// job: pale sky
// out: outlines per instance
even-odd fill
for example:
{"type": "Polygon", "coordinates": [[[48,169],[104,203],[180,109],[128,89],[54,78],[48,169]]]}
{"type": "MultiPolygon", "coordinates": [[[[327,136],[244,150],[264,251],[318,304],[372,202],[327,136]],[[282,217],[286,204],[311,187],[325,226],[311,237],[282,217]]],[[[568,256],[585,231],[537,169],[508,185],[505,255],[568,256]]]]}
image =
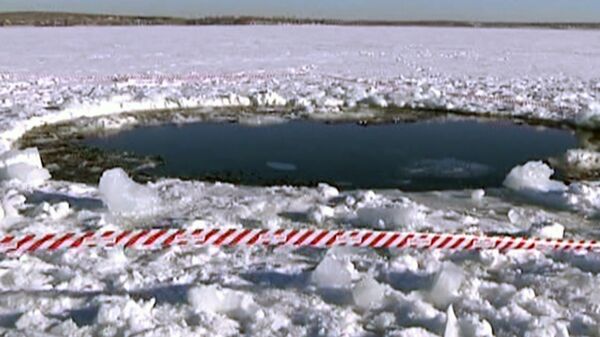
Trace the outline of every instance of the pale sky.
{"type": "Polygon", "coordinates": [[[94,13],[199,17],[217,15],[287,16],[321,18],[401,20],[459,20],[482,21],[525,21],[534,22],[547,21],[600,22],[600,0],[219,0],[215,1],[203,0],[0,0],[0,12],[30,10],[51,11],[86,12],[94,13]]]}

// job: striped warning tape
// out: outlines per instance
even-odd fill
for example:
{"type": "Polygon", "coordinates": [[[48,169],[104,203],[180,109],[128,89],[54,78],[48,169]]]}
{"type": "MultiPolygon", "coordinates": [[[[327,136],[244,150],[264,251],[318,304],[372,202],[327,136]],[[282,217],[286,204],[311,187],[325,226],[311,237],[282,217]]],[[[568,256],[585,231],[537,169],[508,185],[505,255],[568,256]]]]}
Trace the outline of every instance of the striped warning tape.
{"type": "Polygon", "coordinates": [[[0,253],[16,255],[41,251],[52,251],[90,247],[119,247],[125,249],[157,249],[175,246],[243,246],[307,247],[326,248],[336,246],[346,246],[401,249],[414,248],[429,250],[445,249],[450,250],[475,250],[496,249],[501,251],[518,250],[600,252],[600,242],[585,240],[541,239],[520,237],[425,233],[363,230],[289,229],[203,228],[205,229],[143,229],[116,231],[112,230],[81,232],[34,234],[27,234],[18,236],[6,235],[0,240],[0,253]]]}

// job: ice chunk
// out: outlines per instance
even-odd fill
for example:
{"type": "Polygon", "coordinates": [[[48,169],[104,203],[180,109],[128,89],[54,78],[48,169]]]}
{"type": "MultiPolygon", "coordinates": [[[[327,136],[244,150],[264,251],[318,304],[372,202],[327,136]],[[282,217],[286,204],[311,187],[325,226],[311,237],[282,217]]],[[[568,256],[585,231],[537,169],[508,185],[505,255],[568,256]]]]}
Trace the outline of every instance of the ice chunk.
{"type": "Polygon", "coordinates": [[[7,217],[18,217],[19,215],[18,208],[22,206],[25,202],[27,198],[15,190],[10,190],[4,196],[0,202],[0,208],[3,208],[4,216],[7,217]]]}
{"type": "Polygon", "coordinates": [[[57,220],[65,217],[71,213],[72,211],[68,202],[60,202],[56,204],[52,205],[47,202],[43,202],[35,208],[35,214],[41,218],[48,219],[57,220]]]}
{"type": "Polygon", "coordinates": [[[102,252],[104,259],[99,260],[95,265],[95,270],[101,274],[108,273],[117,273],[122,270],[127,266],[128,259],[123,250],[114,248],[102,252]]]}
{"type": "Polygon", "coordinates": [[[370,95],[358,101],[358,103],[366,105],[372,107],[385,108],[388,106],[388,102],[382,97],[378,95],[370,95]]]}
{"type": "Polygon", "coordinates": [[[236,319],[247,319],[256,315],[258,307],[251,296],[240,292],[227,289],[223,289],[215,285],[207,285],[191,288],[188,292],[188,301],[195,310],[215,313],[224,314],[236,319]]]}
{"type": "Polygon", "coordinates": [[[484,319],[480,320],[473,316],[468,316],[461,319],[459,324],[460,326],[461,337],[492,337],[494,336],[492,327],[489,322],[484,319]]]}
{"type": "Polygon", "coordinates": [[[114,168],[104,172],[100,179],[99,186],[99,191],[104,202],[108,207],[111,212],[125,214],[151,213],[160,204],[160,200],[156,192],[148,187],[137,183],[128,177],[125,171],[120,168],[114,168]]]}
{"type": "Polygon", "coordinates": [[[562,239],[564,235],[565,227],[558,223],[545,223],[543,224],[534,224],[530,229],[530,235],[534,237],[542,238],[557,239],[562,239]]]}
{"type": "Polygon", "coordinates": [[[471,195],[471,199],[475,201],[479,201],[482,200],[485,195],[485,191],[482,189],[477,189],[473,191],[472,191],[471,195]]]}
{"type": "Polygon", "coordinates": [[[23,150],[11,150],[0,154],[0,171],[12,165],[21,163],[29,165],[35,167],[42,168],[42,161],[37,148],[28,148],[23,150]]]}
{"type": "Polygon", "coordinates": [[[413,328],[402,329],[404,330],[389,336],[398,337],[438,337],[438,336],[422,328],[418,327],[411,327],[413,328]]]}
{"type": "MultiPolygon", "coordinates": [[[[558,320],[552,320],[540,319],[539,326],[530,330],[525,332],[524,337],[570,337],[568,325],[566,322],[558,320]]],[[[598,336],[597,330],[590,335],[598,336]]]]}
{"type": "Polygon", "coordinates": [[[27,312],[20,316],[20,317],[15,323],[15,327],[20,330],[45,331],[54,322],[42,314],[39,309],[34,309],[27,312]]]}
{"type": "Polygon", "coordinates": [[[409,203],[407,204],[395,205],[391,207],[374,208],[368,207],[360,208],[357,212],[358,219],[362,223],[374,226],[389,227],[399,228],[397,227],[410,228],[418,227],[423,224],[426,217],[426,214],[420,205],[409,203]]]}
{"type": "Polygon", "coordinates": [[[28,148],[24,150],[13,150],[0,154],[0,180],[10,180],[15,179],[32,186],[37,186],[51,178],[50,174],[47,170],[43,168],[40,156],[37,148],[28,148]]]}
{"type": "Polygon", "coordinates": [[[331,218],[335,216],[335,210],[332,208],[328,206],[322,205],[316,205],[309,210],[308,215],[309,220],[319,223],[328,218],[331,218]]]}
{"type": "Polygon", "coordinates": [[[351,262],[342,260],[330,255],[326,255],[313,272],[312,271],[311,280],[318,288],[326,289],[327,288],[346,288],[351,286],[353,276],[356,272],[351,262]]]}
{"type": "Polygon", "coordinates": [[[365,278],[355,285],[352,291],[354,302],[358,307],[364,309],[368,309],[380,306],[385,297],[385,286],[379,283],[374,279],[370,276],[365,277],[365,278]]]}
{"type": "Polygon", "coordinates": [[[522,190],[538,192],[565,191],[567,186],[562,182],[550,179],[550,177],[555,171],[541,161],[531,161],[523,165],[514,167],[509,173],[505,179],[503,185],[509,188],[518,191],[522,190]]]}
{"type": "Polygon", "coordinates": [[[384,331],[390,327],[396,322],[396,318],[394,314],[390,312],[382,312],[374,317],[370,323],[370,324],[375,330],[379,332],[383,332],[384,331]]]}
{"type": "Polygon", "coordinates": [[[600,102],[593,101],[587,104],[587,109],[582,110],[580,114],[577,116],[576,123],[581,126],[584,126],[593,128],[597,128],[598,125],[600,125],[600,102]]]}
{"type": "Polygon", "coordinates": [[[317,188],[319,192],[324,198],[328,199],[339,196],[339,190],[336,188],[325,183],[319,183],[317,188]]]}
{"type": "Polygon", "coordinates": [[[454,299],[457,295],[458,290],[463,282],[465,276],[463,270],[456,265],[450,262],[445,262],[436,276],[432,287],[427,295],[430,302],[440,308],[448,306],[454,299]]]}
{"type": "Polygon", "coordinates": [[[408,271],[412,272],[416,272],[419,268],[418,260],[413,256],[409,254],[401,254],[394,258],[390,263],[390,268],[395,271],[402,272],[408,271]]]}
{"type": "Polygon", "coordinates": [[[459,326],[455,315],[454,310],[452,305],[450,305],[447,310],[447,316],[445,328],[443,337],[462,337],[459,330],[459,326]]]}
{"type": "Polygon", "coordinates": [[[144,330],[154,327],[155,323],[153,316],[153,311],[155,303],[154,299],[147,301],[137,301],[127,298],[121,298],[102,303],[99,307],[96,318],[96,322],[101,325],[123,326],[130,330],[131,335],[144,330]]]}

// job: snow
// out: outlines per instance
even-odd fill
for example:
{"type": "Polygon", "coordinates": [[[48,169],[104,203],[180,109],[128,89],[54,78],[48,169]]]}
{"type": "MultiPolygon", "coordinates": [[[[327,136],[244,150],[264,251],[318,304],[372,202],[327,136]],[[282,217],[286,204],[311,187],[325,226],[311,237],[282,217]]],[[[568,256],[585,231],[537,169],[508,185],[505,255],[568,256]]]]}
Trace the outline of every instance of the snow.
{"type": "Polygon", "coordinates": [[[118,168],[105,171],[101,176],[98,188],[103,201],[108,207],[111,212],[125,214],[141,214],[154,212],[160,204],[160,199],[156,192],[147,187],[137,183],[131,179],[123,169],[118,168]]]}
{"type": "Polygon", "coordinates": [[[561,192],[567,190],[565,184],[559,181],[553,180],[550,178],[554,172],[548,165],[540,161],[530,161],[525,164],[514,167],[507,176],[504,181],[504,185],[509,188],[518,191],[547,192],[551,192],[556,191],[561,192]]]}
{"type": "MultiPolygon", "coordinates": [[[[51,180],[36,149],[18,149],[19,137],[36,126],[84,117],[101,117],[85,121],[86,127],[112,131],[140,123],[135,112],[160,109],[198,108],[198,118],[230,118],[240,111],[266,110],[265,115],[245,113],[241,122],[258,125],[298,117],[321,119],[363,120],[403,108],[446,109],[475,114],[542,120],[598,128],[600,119],[597,70],[600,66],[598,33],[591,30],[487,29],[392,27],[255,26],[247,27],[143,27],[9,28],[0,31],[0,232],[10,234],[138,228],[165,225],[182,227],[214,225],[240,227],[340,229],[358,227],[439,232],[519,234],[570,239],[598,239],[597,218],[600,212],[600,182],[591,181],[558,182],[550,166],[536,160],[515,167],[506,178],[506,188],[410,193],[397,190],[345,191],[322,183],[315,187],[252,187],[164,178],[142,186],[118,169],[105,172],[99,186],[51,180]]],[[[438,252],[353,249],[313,250],[265,249],[190,249],[178,247],[153,253],[92,248],[81,251],[44,253],[0,259],[0,335],[139,336],[239,335],[402,336],[444,336],[451,306],[459,316],[448,325],[462,337],[505,336],[597,336],[599,258],[592,254],[513,252],[438,252]]],[[[433,162],[423,159],[414,168],[432,168],[438,175],[460,177],[490,169],[475,163],[447,160],[433,162]]],[[[561,157],[569,169],[596,170],[599,148],[582,138],[582,148],[570,150],[561,157]]],[[[277,169],[292,169],[293,163],[272,162],[277,169]]]]}

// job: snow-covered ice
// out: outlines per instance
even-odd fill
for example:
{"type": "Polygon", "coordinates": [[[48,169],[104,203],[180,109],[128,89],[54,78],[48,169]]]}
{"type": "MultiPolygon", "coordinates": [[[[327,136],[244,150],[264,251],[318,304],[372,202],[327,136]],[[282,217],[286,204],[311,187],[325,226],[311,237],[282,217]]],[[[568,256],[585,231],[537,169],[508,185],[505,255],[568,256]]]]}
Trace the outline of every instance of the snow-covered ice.
{"type": "MultiPolygon", "coordinates": [[[[579,30],[291,26],[250,26],[246,27],[132,27],[20,28],[0,29],[0,231],[4,234],[35,232],[134,228],[168,224],[176,227],[218,225],[227,226],[303,228],[311,225],[326,228],[374,227],[386,229],[470,233],[492,233],[599,239],[597,219],[600,208],[600,183],[595,181],[558,181],[549,165],[534,160],[515,167],[505,180],[506,188],[437,192],[406,193],[398,190],[342,191],[323,183],[316,187],[248,187],[165,178],[142,186],[117,169],[105,172],[99,186],[51,180],[36,149],[19,149],[18,139],[33,127],[84,117],[98,117],[85,127],[114,131],[138,123],[135,113],[122,118],[120,113],[162,109],[200,108],[196,114],[208,118],[235,114],[238,109],[266,109],[268,116],[243,116],[249,124],[279,122],[291,117],[323,119],[364,119],[402,108],[430,109],[561,123],[595,129],[599,127],[600,47],[597,31],[579,30]]],[[[594,254],[515,252],[407,252],[340,249],[330,250],[202,249],[175,248],[154,252],[93,249],[78,251],[34,254],[0,261],[0,335],[144,336],[237,335],[392,336],[478,336],[598,336],[600,259],[594,254]]],[[[561,159],[569,167],[593,171],[597,166],[599,149],[582,138],[582,148],[569,151],[561,159]]],[[[439,171],[444,175],[488,169],[472,163],[445,161],[461,171],[439,171]]],[[[293,163],[276,163],[270,166],[291,171],[293,163]]]]}

